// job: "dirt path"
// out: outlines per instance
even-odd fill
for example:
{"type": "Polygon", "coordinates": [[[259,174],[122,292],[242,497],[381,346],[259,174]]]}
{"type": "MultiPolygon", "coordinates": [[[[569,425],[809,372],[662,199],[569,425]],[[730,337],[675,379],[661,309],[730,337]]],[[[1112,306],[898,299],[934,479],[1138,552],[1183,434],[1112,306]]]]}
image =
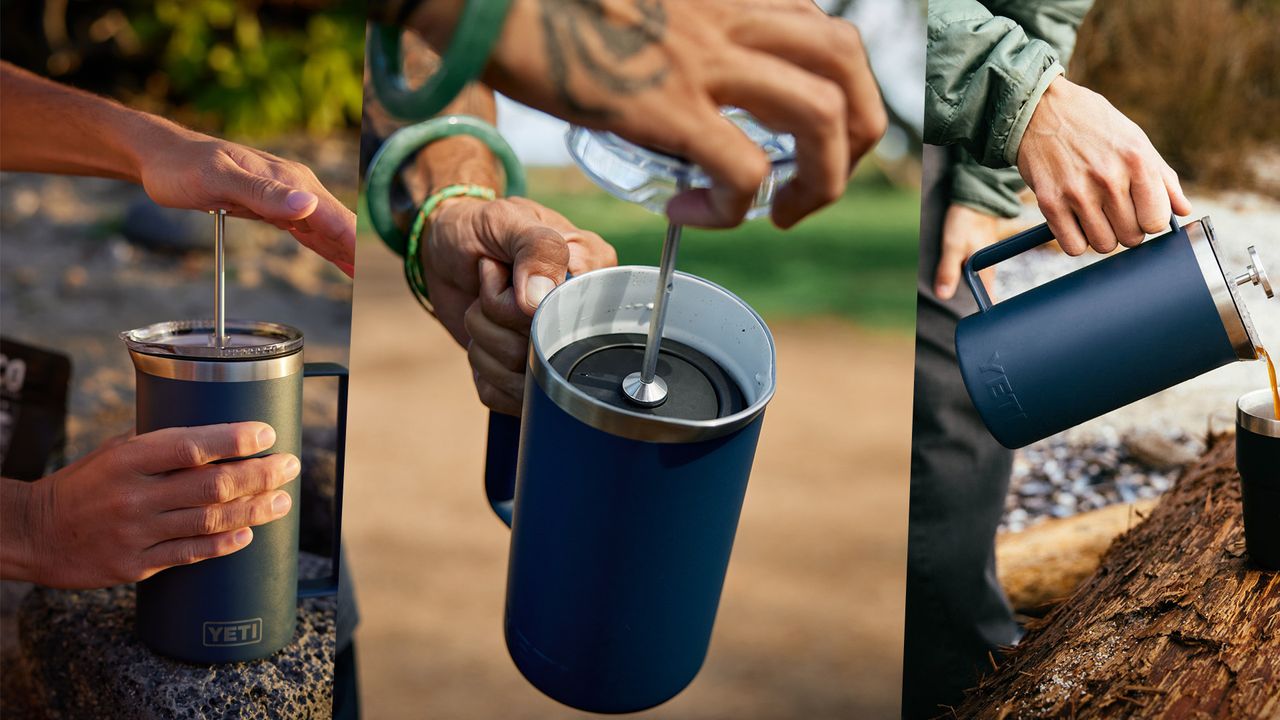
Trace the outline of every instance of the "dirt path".
{"type": "MultiPolygon", "coordinates": [[[[893,717],[897,715],[904,598],[912,347],[909,335],[872,335],[839,322],[775,326],[779,355],[779,392],[768,414],[709,656],[691,689],[645,718],[893,717]]],[[[357,637],[365,711],[369,717],[563,718],[574,714],[542,696],[524,681],[508,658],[500,633],[508,533],[487,507],[480,486],[486,413],[475,398],[463,352],[411,300],[390,254],[368,241],[360,249],[352,349],[353,377],[345,532],[363,618],[357,637]]]]}

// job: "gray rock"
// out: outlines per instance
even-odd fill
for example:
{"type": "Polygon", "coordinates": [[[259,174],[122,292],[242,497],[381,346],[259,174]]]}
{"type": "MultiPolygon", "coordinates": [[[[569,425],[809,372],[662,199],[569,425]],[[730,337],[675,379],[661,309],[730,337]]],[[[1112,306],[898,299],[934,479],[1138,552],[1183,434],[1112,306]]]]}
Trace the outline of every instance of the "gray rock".
{"type": "MultiPolygon", "coordinates": [[[[143,646],[134,633],[135,592],[132,585],[90,591],[69,591],[38,588],[28,594],[18,612],[20,647],[14,670],[24,675],[18,685],[27,689],[33,707],[16,705],[20,698],[4,697],[4,717],[26,717],[164,720],[180,718],[331,718],[335,629],[335,601],[331,598],[304,601],[299,605],[298,624],[294,642],[270,658],[258,661],[220,665],[193,665],[158,656],[143,646]]],[[[327,573],[328,560],[304,553],[300,562],[300,576],[313,577],[327,573]]]]}
{"type": "Polygon", "coordinates": [[[1129,455],[1138,462],[1152,469],[1160,471],[1168,471],[1183,467],[1194,461],[1197,457],[1192,450],[1159,432],[1135,430],[1129,433],[1124,440],[1129,455]]]}
{"type": "Polygon", "coordinates": [[[1022,484],[1018,491],[1023,497],[1035,497],[1047,495],[1053,491],[1053,487],[1050,483],[1041,481],[1031,481],[1022,484]]]}
{"type": "Polygon", "coordinates": [[[154,252],[173,254],[184,254],[192,252],[212,252],[213,242],[213,222],[199,212],[161,207],[144,195],[129,204],[120,231],[129,242],[154,252]]]}
{"type": "Polygon", "coordinates": [[[1183,432],[1131,431],[1122,443],[1116,429],[1107,426],[1092,435],[1073,438],[1067,435],[1054,436],[1019,451],[1015,457],[1010,494],[1006,498],[1002,529],[1007,531],[1032,525],[1048,516],[1061,517],[1118,503],[1156,497],[1170,488],[1178,472],[1168,468],[1172,460],[1176,469],[1199,455],[1199,441],[1183,432]]]}

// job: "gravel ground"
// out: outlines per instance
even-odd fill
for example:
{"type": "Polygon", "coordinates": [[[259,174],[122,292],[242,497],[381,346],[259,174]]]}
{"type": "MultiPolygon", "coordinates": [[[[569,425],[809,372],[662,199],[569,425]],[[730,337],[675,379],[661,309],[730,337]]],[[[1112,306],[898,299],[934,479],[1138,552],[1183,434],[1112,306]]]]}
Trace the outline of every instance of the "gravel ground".
{"type": "MultiPolygon", "coordinates": [[[[1061,517],[1110,504],[1157,496],[1176,480],[1179,465],[1166,458],[1182,459],[1202,452],[1205,433],[1233,427],[1235,400],[1244,393],[1265,386],[1267,373],[1262,363],[1238,363],[1209,373],[1054,436],[1018,452],[1002,530],[1017,531],[1046,517],[1061,517]]],[[[1210,196],[1191,193],[1197,217],[1210,216],[1226,265],[1241,270],[1248,264],[1247,247],[1255,245],[1276,278],[1280,271],[1280,199],[1240,193],[1210,196]]],[[[998,296],[1005,299],[1101,257],[1072,258],[1046,247],[1000,265],[997,288],[998,296]]],[[[1280,349],[1280,298],[1268,300],[1259,288],[1248,286],[1241,293],[1264,345],[1274,342],[1280,349]]],[[[1028,215],[1027,224],[1041,221],[1028,215]]]]}

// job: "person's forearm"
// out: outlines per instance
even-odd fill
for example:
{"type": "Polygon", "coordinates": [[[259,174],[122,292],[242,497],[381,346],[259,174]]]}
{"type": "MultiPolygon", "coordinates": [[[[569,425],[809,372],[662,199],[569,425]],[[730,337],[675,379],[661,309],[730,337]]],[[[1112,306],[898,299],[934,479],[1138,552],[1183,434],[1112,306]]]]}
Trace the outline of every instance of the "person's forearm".
{"type": "Polygon", "coordinates": [[[6,478],[0,478],[0,579],[11,580],[33,581],[35,577],[30,528],[32,483],[6,478]]]}
{"type": "MultiPolygon", "coordinates": [[[[428,144],[419,154],[416,164],[421,187],[413,189],[416,202],[422,202],[427,195],[449,185],[460,184],[472,184],[490,188],[502,194],[500,175],[495,158],[484,143],[474,137],[456,136],[428,144]]],[[[441,114],[464,114],[478,117],[492,124],[496,124],[496,103],[492,90],[478,83],[469,85],[441,114]]]]}
{"type": "Polygon", "coordinates": [[[141,182],[142,149],[157,143],[162,136],[185,132],[180,127],[160,118],[127,108],[113,101],[52,82],[6,63],[0,65],[0,170],[95,176],[141,182]]]}

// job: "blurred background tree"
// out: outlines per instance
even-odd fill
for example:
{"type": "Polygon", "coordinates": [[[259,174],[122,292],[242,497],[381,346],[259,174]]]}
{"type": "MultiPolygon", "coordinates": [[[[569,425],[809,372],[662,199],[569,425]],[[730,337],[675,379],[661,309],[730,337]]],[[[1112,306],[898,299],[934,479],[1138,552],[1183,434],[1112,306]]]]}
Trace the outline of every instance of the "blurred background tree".
{"type": "Polygon", "coordinates": [[[1218,189],[1250,189],[1280,197],[1280,38],[1280,0],[1113,0],[1097,2],[1083,24],[1069,74],[1076,80],[1102,94],[1145,129],[1154,144],[1182,177],[1218,189]]]}
{"type": "Polygon", "coordinates": [[[358,126],[360,119],[365,3],[359,0],[183,0],[95,2],[4,0],[0,43],[4,59],[61,82],[117,98],[131,106],[155,112],[205,131],[234,136],[262,138],[303,130],[315,135],[358,126]]]}

